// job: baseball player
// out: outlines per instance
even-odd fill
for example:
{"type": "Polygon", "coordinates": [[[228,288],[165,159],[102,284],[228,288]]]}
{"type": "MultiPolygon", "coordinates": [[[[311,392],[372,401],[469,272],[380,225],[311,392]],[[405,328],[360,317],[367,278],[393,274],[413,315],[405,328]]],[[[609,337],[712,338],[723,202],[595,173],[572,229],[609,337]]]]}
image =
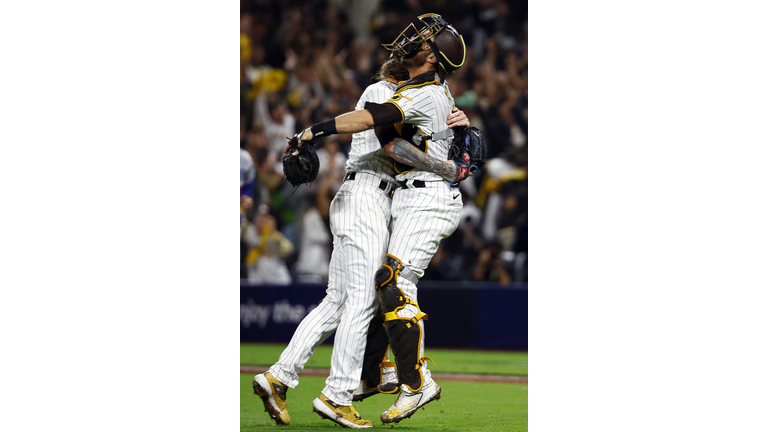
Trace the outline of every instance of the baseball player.
{"type": "MultiPolygon", "coordinates": [[[[352,405],[353,392],[359,387],[368,327],[377,308],[374,276],[384,258],[388,247],[391,199],[392,193],[397,186],[393,161],[384,154],[380,144],[370,126],[346,132],[364,132],[353,135],[352,147],[347,164],[345,180],[331,204],[330,220],[334,243],[329,272],[327,295],[319,305],[302,320],[289,344],[276,364],[263,374],[256,375],[253,382],[254,392],[262,398],[266,410],[278,424],[291,424],[286,401],[287,388],[294,388],[298,383],[298,374],[312,355],[314,348],[336,330],[336,336],[331,362],[331,373],[320,396],[313,401],[313,410],[323,417],[349,428],[372,428],[372,422],[361,419],[352,405]]],[[[381,80],[365,89],[356,108],[361,112],[369,102],[382,103],[393,95],[399,80],[407,79],[408,75],[398,58],[384,63],[378,75],[381,80]]],[[[463,112],[457,110],[449,116],[450,109],[443,118],[443,128],[469,125],[463,112]]],[[[428,160],[446,174],[446,179],[455,180],[457,168],[451,161],[428,160]]],[[[368,395],[378,393],[376,386],[381,380],[381,366],[377,364],[378,381],[357,390],[368,395]]],[[[385,339],[384,355],[388,347],[385,339]]],[[[406,158],[409,162],[419,164],[406,158]]]]}
{"type": "MultiPolygon", "coordinates": [[[[374,277],[380,301],[385,313],[385,329],[395,357],[401,392],[394,404],[380,416],[383,423],[397,422],[414,414],[417,409],[432,401],[440,398],[441,388],[432,380],[424,355],[424,320],[428,317],[418,306],[416,285],[437,249],[441,240],[451,235],[458,226],[463,203],[457,182],[450,184],[434,173],[397,164],[397,179],[402,186],[393,197],[392,212],[392,231],[386,259],[374,277]]],[[[396,146],[390,143],[384,146],[385,152],[399,162],[406,162],[409,153],[421,151],[437,160],[448,160],[451,141],[442,131],[443,127],[439,119],[454,107],[454,101],[445,83],[445,76],[463,65],[466,50],[462,36],[437,14],[426,14],[420,16],[402,32],[394,42],[384,46],[401,58],[412,79],[399,86],[394,95],[384,105],[381,116],[398,115],[397,121],[412,125],[423,137],[418,148],[414,146],[396,146]]]]}

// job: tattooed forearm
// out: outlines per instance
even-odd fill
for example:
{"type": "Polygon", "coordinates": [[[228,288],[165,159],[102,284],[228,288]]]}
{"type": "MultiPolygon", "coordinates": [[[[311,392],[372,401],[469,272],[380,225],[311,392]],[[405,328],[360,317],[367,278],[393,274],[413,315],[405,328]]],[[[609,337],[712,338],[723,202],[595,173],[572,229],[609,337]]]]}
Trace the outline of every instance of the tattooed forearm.
{"type": "Polygon", "coordinates": [[[451,161],[440,161],[433,158],[422,152],[417,148],[408,142],[397,137],[393,142],[385,146],[385,152],[394,159],[400,162],[413,166],[418,169],[433,172],[439,175],[449,181],[453,181],[456,177],[456,165],[451,161]]]}

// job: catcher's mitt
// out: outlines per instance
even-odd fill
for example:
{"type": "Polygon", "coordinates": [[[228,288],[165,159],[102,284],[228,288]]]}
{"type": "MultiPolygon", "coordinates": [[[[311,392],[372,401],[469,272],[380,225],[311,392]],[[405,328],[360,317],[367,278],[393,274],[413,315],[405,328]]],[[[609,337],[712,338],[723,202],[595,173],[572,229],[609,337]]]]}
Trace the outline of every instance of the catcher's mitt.
{"type": "Polygon", "coordinates": [[[456,180],[450,185],[455,186],[468,177],[469,173],[473,173],[484,166],[486,162],[487,146],[481,130],[475,126],[457,128],[451,148],[449,151],[448,159],[453,161],[458,168],[456,180]]]}
{"type": "Polygon", "coordinates": [[[309,183],[315,180],[318,174],[320,163],[314,147],[314,140],[306,141],[299,140],[299,136],[304,132],[302,131],[293,136],[289,141],[289,146],[282,157],[283,170],[285,177],[295,188],[304,183],[309,183]]]}

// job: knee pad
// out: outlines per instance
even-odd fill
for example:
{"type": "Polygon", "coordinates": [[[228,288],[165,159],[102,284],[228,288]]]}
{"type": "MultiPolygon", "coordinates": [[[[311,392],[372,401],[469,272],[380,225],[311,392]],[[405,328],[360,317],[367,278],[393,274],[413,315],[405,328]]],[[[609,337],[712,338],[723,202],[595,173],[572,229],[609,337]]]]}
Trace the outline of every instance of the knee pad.
{"type": "Polygon", "coordinates": [[[402,264],[400,260],[392,255],[387,254],[385,260],[375,274],[374,281],[375,279],[375,287],[380,295],[382,290],[392,287],[396,288],[397,278],[402,267],[402,264]]]}
{"type": "Polygon", "coordinates": [[[418,309],[418,304],[407,298],[403,292],[397,285],[397,278],[400,272],[403,268],[401,261],[393,255],[387,254],[385,261],[375,275],[375,286],[378,292],[378,296],[380,309],[385,315],[385,321],[389,321],[393,319],[399,319],[397,312],[404,308],[408,304],[414,305],[418,309]]]}
{"type": "Polygon", "coordinates": [[[405,304],[405,297],[401,290],[397,287],[397,278],[402,266],[400,260],[391,255],[387,254],[385,261],[375,275],[375,287],[378,293],[378,298],[381,312],[385,313],[392,312],[403,308],[405,304]]]}

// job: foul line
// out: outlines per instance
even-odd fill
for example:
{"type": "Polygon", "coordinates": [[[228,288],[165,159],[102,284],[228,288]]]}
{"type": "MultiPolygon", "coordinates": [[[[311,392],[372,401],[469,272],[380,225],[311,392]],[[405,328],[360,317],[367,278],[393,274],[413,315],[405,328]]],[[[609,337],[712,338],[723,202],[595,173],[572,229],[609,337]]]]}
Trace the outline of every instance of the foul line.
{"type": "MultiPolygon", "coordinates": [[[[503,383],[528,384],[528,377],[515,375],[495,375],[473,374],[462,374],[442,373],[432,372],[431,375],[436,380],[466,382],[492,382],[503,383]]],[[[330,369],[312,368],[308,368],[303,370],[300,376],[326,377],[330,374],[330,369]]],[[[240,365],[240,374],[259,374],[267,371],[269,367],[259,366],[246,366],[240,365]]]]}

